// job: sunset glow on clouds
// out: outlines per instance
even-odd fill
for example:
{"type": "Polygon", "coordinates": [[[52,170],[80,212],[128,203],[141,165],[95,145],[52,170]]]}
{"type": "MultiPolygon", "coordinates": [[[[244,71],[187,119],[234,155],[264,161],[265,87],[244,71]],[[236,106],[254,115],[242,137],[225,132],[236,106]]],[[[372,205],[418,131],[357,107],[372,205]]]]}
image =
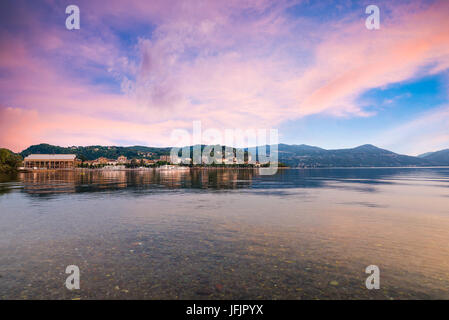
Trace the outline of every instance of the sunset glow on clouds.
{"type": "Polygon", "coordinates": [[[224,128],[279,128],[281,142],[314,144],[334,148],[370,143],[406,153],[415,154],[449,147],[448,103],[449,35],[449,1],[376,1],[381,10],[381,30],[365,29],[365,9],[369,2],[358,1],[186,1],[76,1],[69,3],[59,1],[8,1],[1,3],[0,32],[0,146],[20,151],[32,144],[44,142],[59,145],[130,145],[171,146],[170,133],[173,129],[191,129],[193,120],[202,120],[203,127],[224,128]],[[65,7],[69,4],[77,4],[81,12],[81,30],[65,29],[65,7]],[[410,84],[417,84],[412,88],[425,88],[420,82],[431,77],[438,85],[438,93],[429,94],[426,90],[410,90],[410,84]],[[356,122],[369,124],[361,130],[356,122]],[[425,103],[414,105],[424,96],[425,103]],[[411,131],[416,144],[410,144],[411,131]],[[316,117],[320,117],[320,124],[314,125],[316,117]],[[314,131],[316,138],[306,139],[314,131]],[[333,125],[338,120],[341,128],[333,125]]]}

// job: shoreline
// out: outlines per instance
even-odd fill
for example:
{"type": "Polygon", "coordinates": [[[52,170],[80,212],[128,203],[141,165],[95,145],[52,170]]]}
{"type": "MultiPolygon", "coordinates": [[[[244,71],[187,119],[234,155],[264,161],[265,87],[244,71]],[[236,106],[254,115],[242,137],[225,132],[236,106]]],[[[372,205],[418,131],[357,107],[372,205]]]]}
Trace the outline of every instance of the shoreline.
{"type": "MultiPolygon", "coordinates": [[[[127,168],[119,168],[115,169],[111,168],[82,168],[60,169],[39,169],[21,168],[13,173],[28,172],[56,172],[65,171],[69,172],[74,171],[148,171],[152,170],[163,171],[170,171],[177,172],[191,170],[256,170],[265,168],[263,167],[195,167],[182,166],[170,168],[155,167],[127,168]]],[[[328,169],[326,170],[335,169],[341,170],[354,169],[428,169],[449,168],[449,166],[391,166],[387,167],[383,166],[379,167],[371,166],[360,166],[358,167],[278,167],[277,170],[319,170],[328,169]]],[[[8,174],[5,172],[0,172],[3,174],[8,174]]]]}

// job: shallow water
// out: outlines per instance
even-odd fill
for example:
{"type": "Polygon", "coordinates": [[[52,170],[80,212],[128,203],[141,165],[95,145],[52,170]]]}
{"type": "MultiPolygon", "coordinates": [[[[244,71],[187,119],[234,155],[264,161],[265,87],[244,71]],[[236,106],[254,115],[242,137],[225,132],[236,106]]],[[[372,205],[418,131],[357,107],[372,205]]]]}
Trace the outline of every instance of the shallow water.
{"type": "Polygon", "coordinates": [[[0,178],[0,299],[316,299],[449,299],[449,168],[379,168],[374,169],[313,169],[307,170],[285,169],[272,176],[260,176],[256,170],[193,170],[185,172],[137,171],[70,171],[27,173],[0,178]],[[72,291],[65,288],[65,267],[76,264],[81,270],[81,289],[72,291]],[[367,265],[377,265],[380,269],[380,290],[368,290],[365,286],[367,265]]]}

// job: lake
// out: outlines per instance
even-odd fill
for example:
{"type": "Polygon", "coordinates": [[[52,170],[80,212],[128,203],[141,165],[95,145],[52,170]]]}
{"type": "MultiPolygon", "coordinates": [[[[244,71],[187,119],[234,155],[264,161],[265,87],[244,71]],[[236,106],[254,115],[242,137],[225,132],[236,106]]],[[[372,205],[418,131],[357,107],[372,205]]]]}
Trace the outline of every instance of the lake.
{"type": "Polygon", "coordinates": [[[183,172],[150,170],[140,171],[113,171],[91,170],[32,172],[0,177],[0,299],[449,299],[449,168],[347,168],[341,169],[284,169],[272,176],[261,176],[253,169],[193,169],[183,172]],[[80,270],[80,290],[69,291],[65,286],[67,265],[77,265],[80,270]],[[365,267],[376,264],[380,270],[380,290],[367,290],[365,267]]]}

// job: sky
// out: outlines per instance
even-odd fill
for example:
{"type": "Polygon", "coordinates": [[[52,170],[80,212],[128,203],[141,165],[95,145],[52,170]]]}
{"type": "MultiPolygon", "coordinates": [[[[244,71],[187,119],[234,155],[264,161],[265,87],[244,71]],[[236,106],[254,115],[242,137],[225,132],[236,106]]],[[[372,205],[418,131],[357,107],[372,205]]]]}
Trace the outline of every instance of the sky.
{"type": "Polygon", "coordinates": [[[2,0],[0,6],[0,145],[18,153],[32,144],[47,143],[63,146],[120,145],[172,146],[177,144],[170,135],[176,129],[192,130],[193,121],[200,121],[203,129],[278,129],[280,143],[307,144],[332,149],[353,147],[368,143],[400,153],[412,155],[449,148],[449,1],[392,1],[230,0],[175,0],[41,1],[2,0]],[[365,25],[367,5],[376,4],[380,10],[380,30],[368,30],[365,25]],[[80,10],[80,29],[67,30],[65,22],[67,5],[77,5],[80,10]]]}

